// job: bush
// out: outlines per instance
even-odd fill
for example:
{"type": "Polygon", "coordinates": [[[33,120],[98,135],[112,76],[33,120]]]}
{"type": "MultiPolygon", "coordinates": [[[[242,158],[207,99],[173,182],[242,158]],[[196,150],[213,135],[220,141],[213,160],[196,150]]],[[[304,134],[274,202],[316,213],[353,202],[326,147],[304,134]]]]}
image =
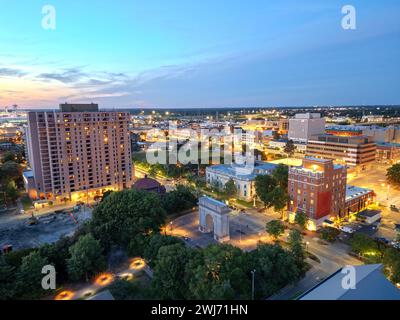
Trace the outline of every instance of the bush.
{"type": "Polygon", "coordinates": [[[340,231],[337,229],[329,227],[325,227],[320,230],[320,238],[326,241],[330,242],[334,242],[339,234],[340,234],[340,231]]]}

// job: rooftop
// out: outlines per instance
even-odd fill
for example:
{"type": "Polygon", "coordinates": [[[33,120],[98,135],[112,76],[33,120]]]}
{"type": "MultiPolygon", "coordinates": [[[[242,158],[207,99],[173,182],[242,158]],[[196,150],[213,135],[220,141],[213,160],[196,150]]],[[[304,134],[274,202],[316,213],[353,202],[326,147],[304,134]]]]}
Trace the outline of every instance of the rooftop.
{"type": "Polygon", "coordinates": [[[199,199],[199,203],[201,201],[206,201],[213,205],[217,206],[218,207],[224,208],[228,206],[224,203],[213,198],[206,196],[204,196],[199,199]]]}
{"type": "Polygon", "coordinates": [[[208,167],[207,170],[212,170],[212,171],[227,175],[241,180],[254,180],[258,174],[265,174],[270,172],[274,170],[277,166],[276,164],[266,162],[256,161],[253,166],[242,166],[233,164],[231,165],[225,164],[221,164],[208,167]]]}
{"type": "Polygon", "coordinates": [[[347,185],[346,188],[346,201],[353,199],[366,194],[367,194],[374,191],[373,190],[359,187],[355,186],[347,185]]]}
{"type": "Polygon", "coordinates": [[[347,289],[343,288],[342,283],[344,277],[348,276],[348,272],[342,273],[343,267],[329,277],[304,294],[299,297],[298,300],[400,300],[400,290],[395,287],[382,273],[382,264],[372,264],[368,265],[352,266],[355,270],[355,289],[347,289]]]}

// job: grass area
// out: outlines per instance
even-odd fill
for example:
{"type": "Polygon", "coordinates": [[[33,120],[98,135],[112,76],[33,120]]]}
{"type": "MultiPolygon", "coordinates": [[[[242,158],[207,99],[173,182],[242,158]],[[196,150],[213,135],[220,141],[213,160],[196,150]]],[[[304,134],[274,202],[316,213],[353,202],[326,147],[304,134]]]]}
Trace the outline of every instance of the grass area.
{"type": "Polygon", "coordinates": [[[251,208],[253,208],[253,202],[251,201],[249,202],[244,200],[238,199],[236,199],[235,202],[240,205],[250,209],[251,208]]]}

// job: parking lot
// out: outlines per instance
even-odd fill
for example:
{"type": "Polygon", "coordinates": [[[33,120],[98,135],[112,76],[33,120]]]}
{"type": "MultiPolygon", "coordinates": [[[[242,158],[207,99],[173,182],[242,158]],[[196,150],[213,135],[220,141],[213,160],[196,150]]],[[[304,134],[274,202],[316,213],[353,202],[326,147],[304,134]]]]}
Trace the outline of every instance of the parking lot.
{"type": "Polygon", "coordinates": [[[91,209],[82,207],[79,211],[70,214],[65,212],[63,213],[51,213],[38,217],[36,224],[29,225],[29,218],[20,219],[12,223],[8,222],[2,226],[0,222],[0,248],[6,245],[11,245],[14,250],[39,246],[43,244],[56,242],[61,237],[71,235],[86,220],[90,219],[92,210],[91,209]]]}

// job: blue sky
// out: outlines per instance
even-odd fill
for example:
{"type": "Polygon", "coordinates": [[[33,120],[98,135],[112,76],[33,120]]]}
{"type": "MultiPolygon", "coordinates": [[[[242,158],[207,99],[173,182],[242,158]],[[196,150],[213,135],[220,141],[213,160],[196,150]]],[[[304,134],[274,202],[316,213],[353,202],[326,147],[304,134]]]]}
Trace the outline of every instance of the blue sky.
{"type": "Polygon", "coordinates": [[[400,2],[396,0],[361,0],[357,1],[315,0],[250,1],[226,0],[170,0],[166,1],[122,0],[107,1],[103,0],[50,0],[46,1],[28,0],[0,1],[0,106],[17,103],[22,107],[55,107],[61,102],[97,102],[104,107],[177,108],[233,107],[364,104],[400,104],[399,76],[400,72],[400,2]],[[342,5],[353,4],[357,14],[357,30],[341,29],[342,5]],[[51,4],[56,8],[56,30],[45,30],[41,27],[42,5],[51,4]]]}

